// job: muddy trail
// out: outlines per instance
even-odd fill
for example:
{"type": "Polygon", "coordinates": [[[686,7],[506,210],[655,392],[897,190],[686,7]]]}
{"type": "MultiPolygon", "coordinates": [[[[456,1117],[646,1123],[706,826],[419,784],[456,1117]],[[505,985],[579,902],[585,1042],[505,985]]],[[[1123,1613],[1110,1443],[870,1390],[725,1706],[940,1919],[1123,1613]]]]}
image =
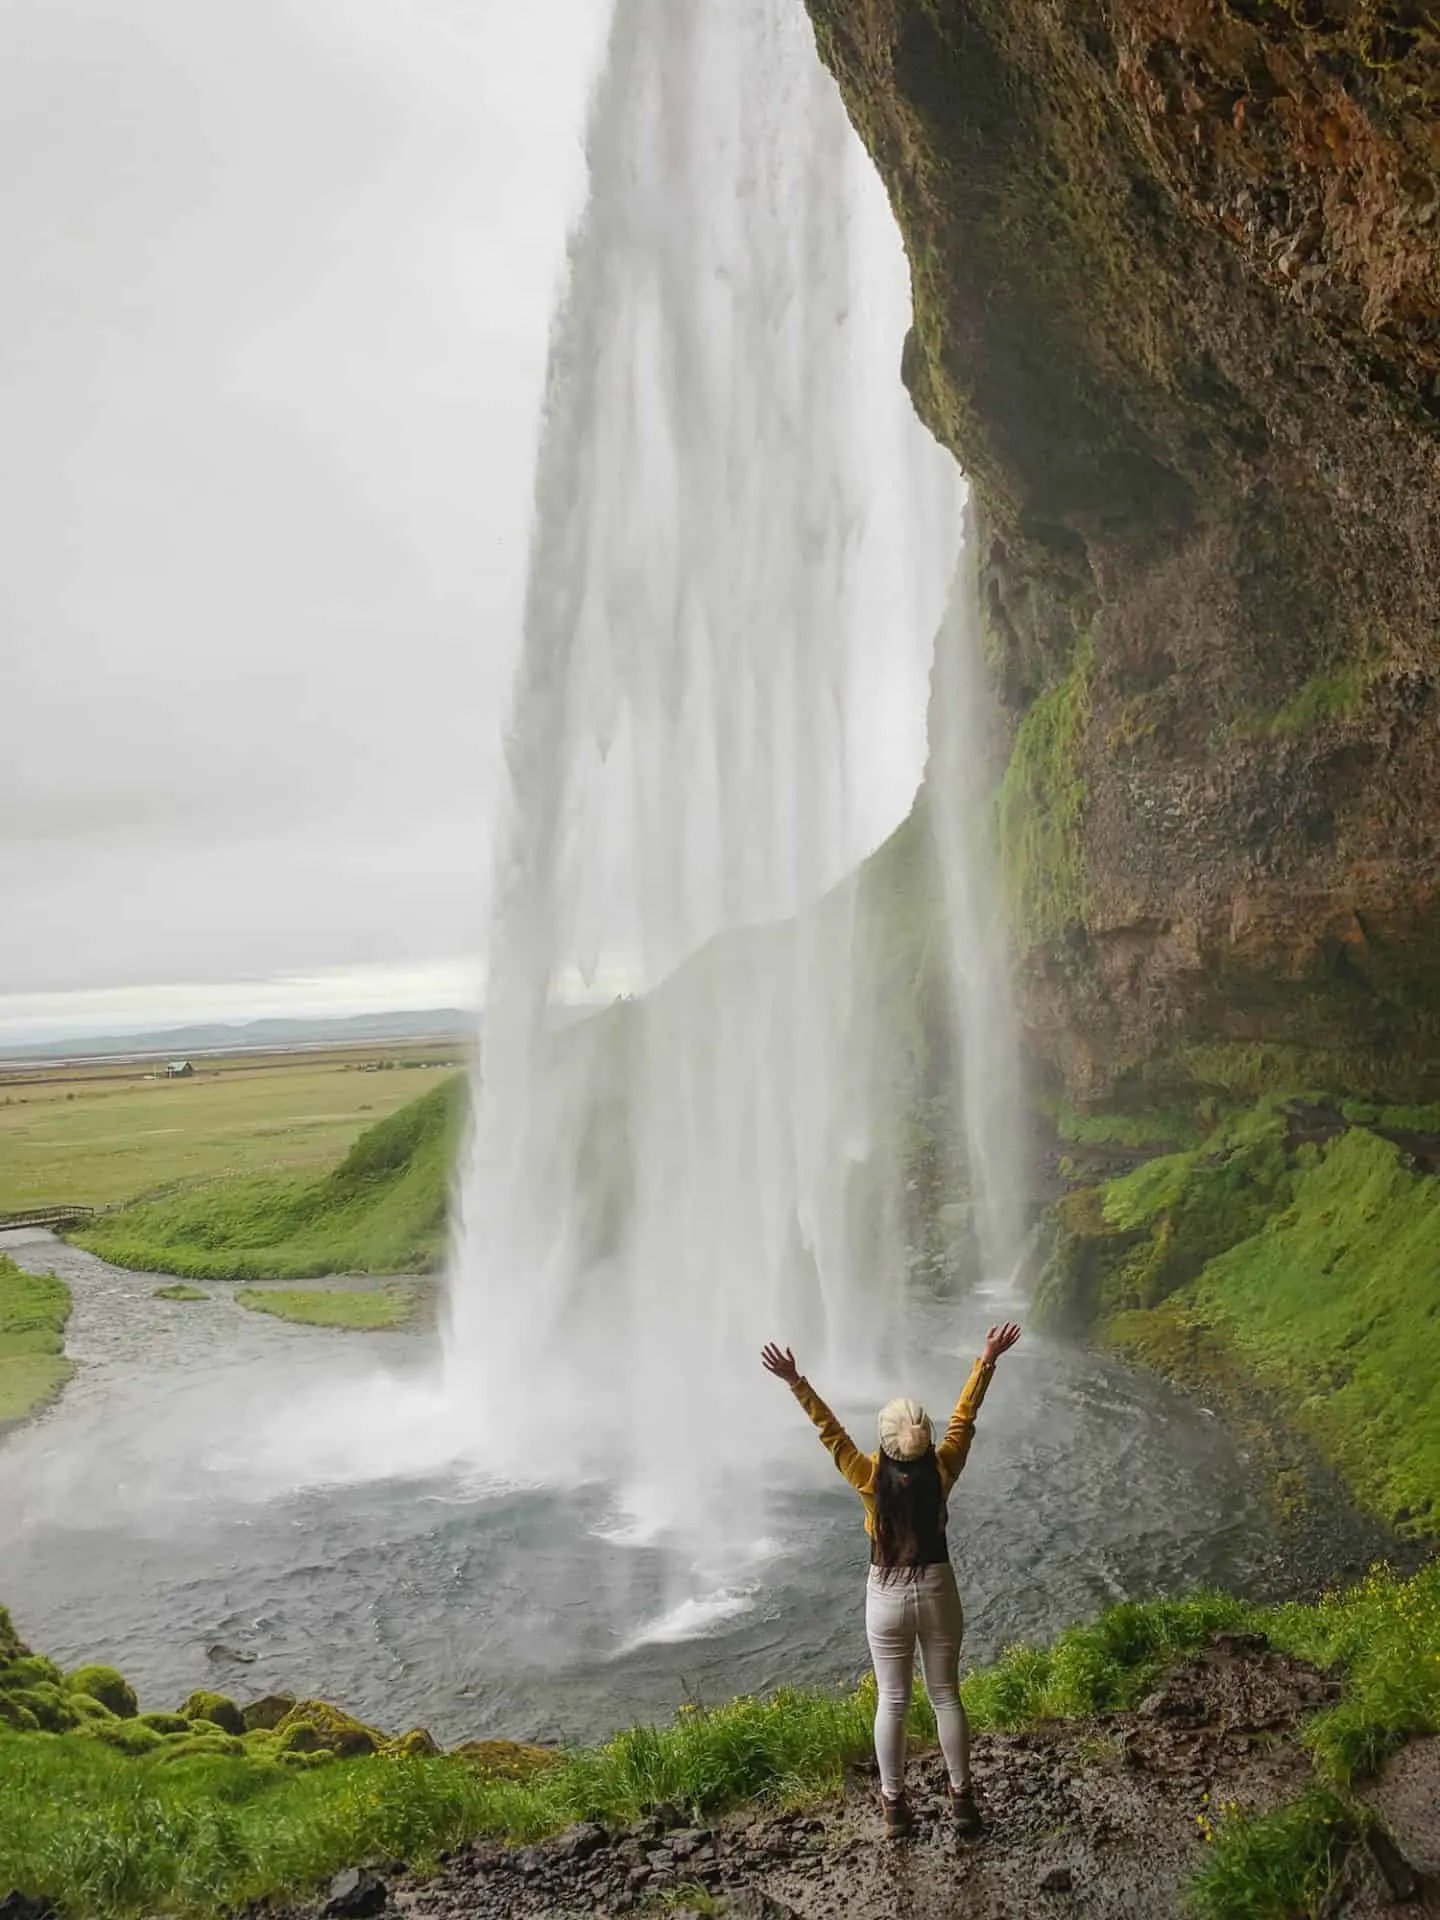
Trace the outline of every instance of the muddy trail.
{"type": "MultiPolygon", "coordinates": [[[[1026,1920],[1038,1915],[1114,1916],[1114,1920],[1172,1920],[1186,1910],[1186,1888],[1216,1828],[1229,1813],[1260,1814],[1296,1797],[1313,1779],[1298,1733],[1302,1719],[1338,1697],[1338,1683],[1249,1635],[1218,1635],[1206,1650],[1180,1663],[1136,1710],[975,1740],[974,1771],[987,1831],[978,1841],[961,1840],[950,1829],[938,1756],[912,1757],[909,1777],[917,1829],[903,1841],[882,1837],[871,1771],[854,1768],[842,1795],[795,1814],[746,1813],[698,1827],[667,1808],[621,1832],[585,1824],[536,1847],[512,1849],[481,1843],[453,1855],[437,1877],[417,1881],[402,1867],[340,1876],[326,1898],[302,1915],[410,1914],[422,1920],[566,1920],[580,1915],[723,1914],[734,1920],[1026,1920]]],[[[1440,1739],[1413,1742],[1363,1796],[1378,1821],[1370,1837],[1355,1835],[1323,1912],[1328,1920],[1374,1920],[1397,1911],[1440,1918],[1440,1739]]]]}

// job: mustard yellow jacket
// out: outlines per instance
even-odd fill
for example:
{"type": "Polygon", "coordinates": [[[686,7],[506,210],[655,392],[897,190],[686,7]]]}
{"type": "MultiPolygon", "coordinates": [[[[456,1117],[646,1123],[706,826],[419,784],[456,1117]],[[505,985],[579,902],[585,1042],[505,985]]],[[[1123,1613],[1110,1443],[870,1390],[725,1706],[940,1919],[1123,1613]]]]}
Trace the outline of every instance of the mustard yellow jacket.
{"type": "MultiPolygon", "coordinates": [[[[864,1503],[866,1533],[873,1538],[875,1529],[875,1486],[880,1454],[862,1454],[842,1425],[803,1375],[790,1389],[817,1428],[822,1442],[842,1474],[864,1503]]],[[[994,1372],[994,1364],[977,1358],[943,1437],[935,1449],[944,1494],[948,1496],[965,1463],[973,1438],[976,1417],[994,1372]]]]}

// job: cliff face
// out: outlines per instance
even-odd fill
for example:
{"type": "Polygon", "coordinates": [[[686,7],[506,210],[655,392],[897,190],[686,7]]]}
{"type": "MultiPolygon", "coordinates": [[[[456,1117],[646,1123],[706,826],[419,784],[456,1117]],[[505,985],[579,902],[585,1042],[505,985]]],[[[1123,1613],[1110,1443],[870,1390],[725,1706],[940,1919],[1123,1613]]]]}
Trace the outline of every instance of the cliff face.
{"type": "Polygon", "coordinates": [[[808,0],[820,48],[886,181],[911,259],[916,314],[903,369],[919,412],[969,472],[983,512],[989,659],[1012,739],[996,815],[1016,934],[1023,1014],[1038,1062],[1082,1101],[1309,1082],[1395,1096],[1440,1093],[1440,65],[1440,19],[1434,6],[1303,0],[808,0]]]}

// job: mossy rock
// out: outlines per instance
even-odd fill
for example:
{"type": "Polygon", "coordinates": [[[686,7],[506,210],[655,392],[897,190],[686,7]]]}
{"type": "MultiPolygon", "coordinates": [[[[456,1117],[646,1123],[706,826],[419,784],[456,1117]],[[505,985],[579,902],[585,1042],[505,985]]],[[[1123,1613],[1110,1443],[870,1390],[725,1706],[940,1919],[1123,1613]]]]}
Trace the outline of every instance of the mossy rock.
{"type": "Polygon", "coordinates": [[[18,1660],[31,1657],[30,1650],[17,1634],[9,1610],[0,1605],[0,1668],[18,1660]]]}
{"type": "Polygon", "coordinates": [[[165,1763],[200,1756],[243,1757],[247,1751],[241,1739],[216,1729],[207,1729],[190,1733],[187,1737],[163,1740],[157,1757],[165,1763]]]}
{"type": "Polygon", "coordinates": [[[194,1730],[191,1721],[181,1714],[161,1712],[139,1714],[137,1723],[166,1738],[181,1735],[190,1735],[194,1730]]]}
{"type": "Polygon", "coordinates": [[[451,1750],[451,1757],[462,1760],[490,1778],[514,1781],[523,1781],[557,1764],[562,1757],[556,1749],[506,1740],[495,1739],[466,1742],[451,1750]]]}
{"type": "Polygon", "coordinates": [[[282,1747],[287,1751],[326,1751],[345,1758],[374,1754],[387,1743],[388,1736],[327,1702],[303,1699],[277,1725],[282,1747]]]}
{"type": "Polygon", "coordinates": [[[425,1758],[438,1756],[442,1750],[427,1729],[415,1728],[385,1743],[380,1752],[384,1757],[407,1758],[425,1758]]]}
{"type": "Polygon", "coordinates": [[[304,1751],[296,1749],[287,1749],[276,1752],[273,1756],[277,1763],[293,1770],[306,1770],[314,1767],[336,1763],[337,1756],[327,1749],[304,1751]]]}
{"type": "Polygon", "coordinates": [[[66,1685],[61,1669],[53,1662],[41,1656],[25,1653],[5,1664],[0,1670],[0,1691],[13,1691],[26,1689],[38,1685],[52,1685],[62,1687],[66,1685]]]}
{"type": "Polygon", "coordinates": [[[39,1719],[29,1708],[21,1704],[13,1694],[0,1693],[0,1725],[21,1732],[33,1732],[41,1730],[39,1719]]]}
{"type": "Polygon", "coordinates": [[[241,1708],[241,1716],[246,1732],[273,1731],[297,1705],[296,1695],[285,1693],[265,1695],[241,1708]]]}
{"type": "Polygon", "coordinates": [[[26,1709],[35,1716],[41,1730],[54,1733],[68,1732],[80,1724],[82,1716],[73,1710],[70,1699],[57,1685],[44,1684],[13,1692],[8,1696],[17,1706],[26,1709]]]}
{"type": "Polygon", "coordinates": [[[77,1669],[68,1676],[67,1686],[71,1692],[84,1694],[100,1701],[121,1719],[132,1719],[138,1715],[138,1702],[133,1689],[116,1669],[109,1666],[94,1664],[77,1669]]]}
{"type": "Polygon", "coordinates": [[[1106,1219],[1103,1189],[1089,1187],[1065,1194],[1050,1210],[1051,1247],[1037,1283],[1032,1318],[1046,1331],[1075,1336],[1089,1332],[1100,1312],[1107,1282],[1145,1236],[1143,1229],[1120,1230],[1106,1219]]]}
{"type": "Polygon", "coordinates": [[[81,1723],[94,1722],[116,1722],[117,1716],[104,1703],[89,1695],[72,1693],[66,1696],[68,1708],[81,1723]]]}
{"type": "Polygon", "coordinates": [[[141,1724],[137,1718],[85,1723],[78,1731],[85,1737],[93,1739],[132,1757],[138,1757],[159,1751],[166,1744],[164,1738],[153,1730],[141,1724]]]}
{"type": "Polygon", "coordinates": [[[272,1729],[256,1729],[248,1731],[242,1738],[245,1750],[252,1757],[273,1759],[280,1753],[280,1735],[272,1729]]]}
{"type": "Polygon", "coordinates": [[[214,1691],[201,1689],[192,1693],[178,1710],[187,1721],[207,1721],[231,1736],[240,1736],[245,1730],[245,1724],[239,1708],[229,1697],[214,1691]]]}

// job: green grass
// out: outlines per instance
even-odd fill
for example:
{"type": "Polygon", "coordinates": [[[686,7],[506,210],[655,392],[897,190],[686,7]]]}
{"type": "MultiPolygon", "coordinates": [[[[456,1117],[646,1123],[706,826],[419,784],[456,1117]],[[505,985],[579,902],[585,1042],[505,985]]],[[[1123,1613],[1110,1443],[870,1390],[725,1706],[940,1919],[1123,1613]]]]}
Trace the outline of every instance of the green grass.
{"type": "Polygon", "coordinates": [[[236,1059],[201,1062],[193,1080],[146,1080],[138,1069],[12,1069],[0,1079],[0,1210],[63,1202],[111,1208],[166,1188],[240,1174],[316,1172],[334,1164],[354,1142],[361,1129],[450,1077],[450,1069],[417,1067],[385,1072],[362,1072],[360,1056],[299,1055],[277,1062],[236,1059]]]}
{"type": "Polygon", "coordinates": [[[25,1418],[58,1395],[74,1371],[64,1352],[64,1333],[72,1307],[69,1289],[52,1275],[37,1276],[23,1271],[9,1258],[0,1254],[0,1426],[25,1418]]]}
{"type": "Polygon", "coordinates": [[[1202,1831],[1210,1844],[1190,1886],[1190,1911],[1200,1920],[1314,1920],[1356,1829],[1345,1803],[1319,1787],[1278,1810],[1252,1818],[1224,1814],[1215,1828],[1202,1815],[1202,1831]]]}
{"type": "MultiPolygon", "coordinates": [[[[570,1751],[521,1779],[495,1778],[456,1758],[334,1761],[300,1771],[263,1755],[175,1754],[182,1742],[161,1742],[139,1758],[116,1751],[93,1733],[0,1734],[0,1882],[53,1898],[78,1920],[88,1915],[219,1914],[253,1899],[302,1893],[345,1864],[403,1858],[423,1868],[447,1848],[484,1833],[528,1843],[582,1818],[623,1824],[664,1802],[704,1819],[746,1802],[797,1803],[838,1791],[847,1764],[869,1753],[875,1692],[869,1679],[852,1693],[796,1690],[683,1711],[668,1728],[635,1727],[594,1748],[570,1751]]],[[[1348,1672],[1344,1701],[1312,1722],[1309,1736],[1318,1764],[1337,1792],[1402,1732],[1440,1731],[1440,1563],[1407,1580],[1383,1572],[1317,1605],[1261,1610],[1219,1594],[1120,1606],[1041,1649],[1013,1648],[999,1665],[967,1677],[964,1694],[976,1729],[1007,1728],[1132,1705],[1170,1661],[1226,1628],[1262,1628],[1281,1646],[1348,1672]]],[[[1341,1804],[1312,1796],[1300,1806],[1250,1823],[1222,1818],[1195,1895],[1202,1920],[1273,1909],[1238,1905],[1246,1887],[1295,1897],[1323,1874],[1329,1855],[1313,1810],[1341,1804]]],[[[933,1716],[917,1696],[910,1726],[915,1738],[934,1739],[933,1716]]],[[[9,1623],[0,1613],[0,1654],[9,1623]]]]}
{"type": "Polygon", "coordinates": [[[1363,1129],[1352,1129],[1324,1149],[1301,1148],[1288,1202],[1258,1231],[1209,1262],[1194,1288],[1193,1306],[1206,1322],[1219,1328],[1255,1377],[1281,1394],[1300,1428],[1339,1469],[1363,1504],[1406,1529],[1430,1533],[1440,1522],[1440,1180],[1407,1172],[1395,1147],[1363,1129]]]}
{"type": "Polygon", "coordinates": [[[208,1300],[210,1296],[202,1289],[183,1283],[178,1283],[157,1288],[153,1292],[153,1298],[174,1302],[200,1302],[208,1300]]]}
{"type": "Polygon", "coordinates": [[[1034,701],[1019,726],[996,800],[1000,871],[1013,928],[1023,948],[1055,939],[1084,918],[1086,887],[1081,831],[1087,795],[1082,758],[1089,721],[1093,641],[1088,635],[1081,641],[1065,678],[1034,701]]]}
{"type": "Polygon", "coordinates": [[[292,1322],[318,1327],[357,1330],[391,1330],[406,1326],[414,1318],[420,1290],[411,1284],[382,1288],[360,1289],[296,1290],[242,1288],[235,1296],[242,1307],[292,1322]]]}
{"type": "Polygon", "coordinates": [[[340,1164],[322,1176],[305,1178],[252,1175],[217,1181],[135,1204],[74,1235],[76,1242],[116,1265],[204,1280],[305,1279],[336,1273],[416,1273],[434,1269],[444,1252],[450,1181],[466,1110],[466,1082],[454,1075],[360,1135],[340,1164]]]}

